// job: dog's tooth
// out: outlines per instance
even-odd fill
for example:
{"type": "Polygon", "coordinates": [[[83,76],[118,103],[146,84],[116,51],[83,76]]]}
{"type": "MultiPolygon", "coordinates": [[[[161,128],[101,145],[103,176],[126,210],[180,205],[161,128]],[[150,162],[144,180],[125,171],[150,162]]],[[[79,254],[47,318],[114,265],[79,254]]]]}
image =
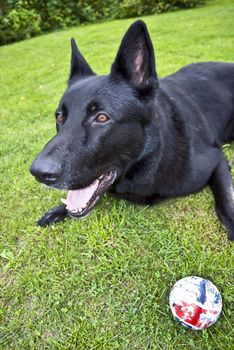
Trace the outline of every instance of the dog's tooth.
{"type": "Polygon", "coordinates": [[[99,175],[99,180],[100,180],[104,177],[103,173],[100,177],[99,175]]]}
{"type": "Polygon", "coordinates": [[[66,205],[67,205],[67,200],[63,198],[61,198],[61,202],[66,205]]]}

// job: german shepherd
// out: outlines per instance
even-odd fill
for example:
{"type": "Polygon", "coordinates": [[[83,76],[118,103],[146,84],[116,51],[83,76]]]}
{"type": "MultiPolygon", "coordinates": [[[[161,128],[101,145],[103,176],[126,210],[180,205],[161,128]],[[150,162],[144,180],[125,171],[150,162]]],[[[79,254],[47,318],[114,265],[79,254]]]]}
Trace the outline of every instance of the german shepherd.
{"type": "Polygon", "coordinates": [[[234,194],[230,168],[220,144],[234,140],[234,64],[209,62],[191,64],[181,69],[176,73],[159,80],[156,72],[153,46],[145,23],[139,20],[132,24],[124,36],[109,75],[97,76],[79,51],[73,38],[71,40],[72,49],[70,75],[67,88],[55,112],[56,120],[57,134],[45,147],[32,163],[30,170],[37,180],[51,187],[68,190],[67,199],[60,205],[47,212],[38,223],[41,227],[62,221],[67,216],[78,218],[86,216],[94,207],[105,191],[110,191],[119,197],[140,204],[155,204],[167,198],[182,196],[197,192],[209,184],[214,196],[217,215],[227,231],[230,240],[234,240],[234,194]]]}

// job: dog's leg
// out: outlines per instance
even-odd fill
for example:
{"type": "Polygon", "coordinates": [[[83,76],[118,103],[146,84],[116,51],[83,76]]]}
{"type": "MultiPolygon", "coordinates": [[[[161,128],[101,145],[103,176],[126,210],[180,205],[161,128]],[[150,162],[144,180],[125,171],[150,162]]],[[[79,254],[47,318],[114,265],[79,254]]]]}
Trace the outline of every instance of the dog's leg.
{"type": "Polygon", "coordinates": [[[38,222],[38,225],[44,227],[48,225],[57,223],[63,221],[68,215],[66,208],[67,207],[63,204],[49,210],[38,222]]]}
{"type": "Polygon", "coordinates": [[[232,241],[234,240],[234,193],[232,179],[230,172],[230,168],[228,163],[226,159],[222,156],[222,158],[216,167],[210,179],[209,184],[212,190],[215,199],[216,211],[219,218],[222,223],[227,230],[229,239],[232,241]]]}

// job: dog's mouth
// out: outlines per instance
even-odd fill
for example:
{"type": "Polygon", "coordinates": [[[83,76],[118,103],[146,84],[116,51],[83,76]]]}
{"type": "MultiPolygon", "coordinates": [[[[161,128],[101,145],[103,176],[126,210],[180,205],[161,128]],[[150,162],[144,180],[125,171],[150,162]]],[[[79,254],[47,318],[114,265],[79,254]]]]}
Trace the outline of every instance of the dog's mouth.
{"type": "Polygon", "coordinates": [[[107,173],[103,174],[97,179],[88,186],[88,187],[76,190],[72,190],[68,191],[67,199],[60,198],[65,205],[69,215],[72,217],[80,218],[86,216],[93,208],[100,198],[103,193],[113,184],[117,177],[117,170],[111,170],[107,173]]]}

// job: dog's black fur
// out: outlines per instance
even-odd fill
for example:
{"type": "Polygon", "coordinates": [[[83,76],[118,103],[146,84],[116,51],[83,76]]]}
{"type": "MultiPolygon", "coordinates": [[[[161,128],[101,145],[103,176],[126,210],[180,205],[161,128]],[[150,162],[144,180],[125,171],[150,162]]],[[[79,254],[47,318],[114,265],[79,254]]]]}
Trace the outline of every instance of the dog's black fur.
{"type": "MultiPolygon", "coordinates": [[[[209,62],[188,65],[174,74],[159,80],[156,73],[153,47],[145,24],[140,20],[131,25],[123,39],[109,75],[97,77],[78,50],[73,38],[72,49],[71,70],[67,89],[60,102],[57,112],[57,134],[45,147],[32,164],[31,171],[39,180],[52,187],[71,190],[86,187],[102,174],[112,169],[116,169],[117,177],[114,183],[109,189],[119,197],[138,203],[153,204],[162,199],[186,195],[199,191],[207,185],[211,187],[215,200],[217,214],[227,231],[229,239],[234,240],[234,194],[229,165],[221,149],[221,143],[234,141],[234,64],[209,62]],[[97,116],[101,113],[108,117],[104,122],[98,121],[97,116]]],[[[66,205],[61,205],[47,212],[38,223],[43,226],[63,220],[67,215],[66,205]]]]}

